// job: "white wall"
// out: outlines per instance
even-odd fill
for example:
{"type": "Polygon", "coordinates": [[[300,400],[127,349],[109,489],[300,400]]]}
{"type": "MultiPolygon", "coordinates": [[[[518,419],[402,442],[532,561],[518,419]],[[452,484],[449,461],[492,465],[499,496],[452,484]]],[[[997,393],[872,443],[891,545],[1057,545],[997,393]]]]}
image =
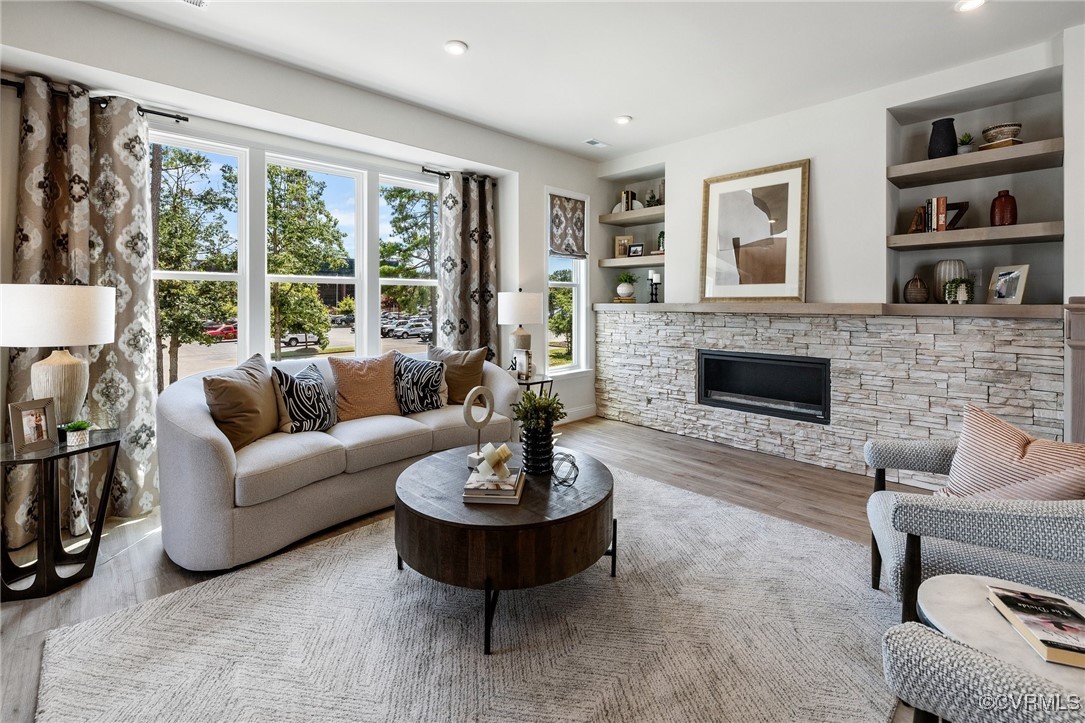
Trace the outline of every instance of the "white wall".
{"type": "Polygon", "coordinates": [[[699,302],[702,283],[700,277],[702,182],[709,177],[807,158],[811,159],[806,298],[809,303],[887,302],[885,235],[887,226],[887,109],[1060,65],[1065,44],[1066,62],[1063,97],[1067,147],[1064,191],[1067,215],[1064,294],[1082,293],[1085,286],[1085,230],[1080,211],[1085,189],[1081,168],[1085,134],[1082,130],[1082,27],[1078,27],[1049,42],[845,98],[603,163],[599,168],[602,177],[618,177],[635,169],[665,164],[667,196],[666,302],[677,303],[699,302]]]}
{"type": "MultiPolygon", "coordinates": [[[[601,208],[608,199],[608,185],[597,178],[595,163],[302,71],[80,3],[4,3],[0,8],[0,63],[9,71],[32,71],[114,90],[154,107],[172,107],[191,115],[289,135],[401,162],[483,171],[499,176],[499,290],[545,290],[547,259],[543,232],[546,215],[545,186],[550,185],[590,194],[593,208],[601,208]]],[[[589,373],[562,378],[555,386],[568,407],[581,415],[594,414],[594,380],[589,373]]],[[[4,236],[0,241],[0,273],[10,263],[14,205],[13,172],[3,163],[2,204],[4,236]]],[[[5,89],[0,130],[6,160],[17,136],[14,91],[5,89]]],[[[545,354],[545,330],[541,325],[531,330],[537,359],[545,354]]],[[[594,221],[588,228],[594,244],[603,237],[594,221]]],[[[588,314],[588,339],[594,339],[594,319],[588,314]]],[[[594,346],[588,348],[589,366],[594,365],[594,346]]],[[[505,346],[510,328],[499,330],[505,346]]]]}

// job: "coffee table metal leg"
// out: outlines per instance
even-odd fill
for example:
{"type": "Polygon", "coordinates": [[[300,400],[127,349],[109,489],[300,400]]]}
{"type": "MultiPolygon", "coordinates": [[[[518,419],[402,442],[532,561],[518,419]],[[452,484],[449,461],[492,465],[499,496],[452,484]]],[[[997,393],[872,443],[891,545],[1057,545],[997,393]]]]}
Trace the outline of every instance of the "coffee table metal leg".
{"type": "Polygon", "coordinates": [[[491,653],[491,631],[493,618],[498,600],[499,591],[492,588],[491,582],[488,578],[485,582],[484,595],[485,593],[485,605],[484,609],[485,619],[484,646],[484,653],[488,655],[491,653]]]}
{"type": "Polygon", "coordinates": [[[611,547],[603,554],[612,558],[611,565],[611,577],[616,577],[617,549],[617,521],[616,518],[612,520],[612,542],[611,547]]]}
{"type": "Polygon", "coordinates": [[[401,556],[397,553],[397,569],[401,571],[403,570],[403,564],[401,556]]]}

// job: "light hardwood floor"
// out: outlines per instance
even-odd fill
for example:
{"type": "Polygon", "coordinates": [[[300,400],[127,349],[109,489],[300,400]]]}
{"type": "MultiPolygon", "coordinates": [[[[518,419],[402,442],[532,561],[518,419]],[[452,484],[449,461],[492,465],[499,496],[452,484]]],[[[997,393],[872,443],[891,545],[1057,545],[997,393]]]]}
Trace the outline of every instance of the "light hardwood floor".
{"type": "MultiPolygon", "coordinates": [[[[610,466],[618,467],[682,488],[864,543],[870,541],[864,505],[872,487],[871,478],[827,469],[626,424],[595,418],[562,426],[559,444],[591,454],[610,466]]],[[[43,600],[5,603],[0,608],[0,696],[0,719],[5,721],[33,720],[43,642],[48,630],[93,618],[199,583],[215,574],[189,572],[176,566],[163,554],[158,511],[147,517],[133,520],[111,519],[107,524],[94,577],[43,600]]],[[[389,510],[346,523],[297,544],[306,545],[391,516],[389,510]]]]}

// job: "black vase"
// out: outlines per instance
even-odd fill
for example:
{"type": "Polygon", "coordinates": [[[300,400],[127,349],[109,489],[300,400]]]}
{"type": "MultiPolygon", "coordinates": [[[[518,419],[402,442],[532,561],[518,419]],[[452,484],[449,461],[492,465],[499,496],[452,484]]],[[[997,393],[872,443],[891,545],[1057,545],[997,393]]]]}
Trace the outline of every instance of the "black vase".
{"type": "Polygon", "coordinates": [[[932,123],[932,130],[928,146],[928,158],[932,159],[956,155],[958,144],[953,118],[938,119],[932,123]]]}
{"type": "Polygon", "coordinates": [[[524,470],[526,474],[535,475],[550,475],[552,470],[553,448],[553,435],[552,426],[548,426],[542,429],[522,430],[522,449],[524,470]]]}

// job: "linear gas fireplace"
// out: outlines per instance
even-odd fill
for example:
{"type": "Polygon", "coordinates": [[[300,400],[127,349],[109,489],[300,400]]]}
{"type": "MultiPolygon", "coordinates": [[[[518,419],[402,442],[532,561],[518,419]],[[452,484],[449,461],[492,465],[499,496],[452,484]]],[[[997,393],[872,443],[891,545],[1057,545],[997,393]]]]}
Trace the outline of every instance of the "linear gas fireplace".
{"type": "Polygon", "coordinates": [[[698,403],[785,418],[828,424],[830,419],[830,360],[825,358],[754,353],[725,352],[700,348],[697,352],[698,366],[698,403]]]}

